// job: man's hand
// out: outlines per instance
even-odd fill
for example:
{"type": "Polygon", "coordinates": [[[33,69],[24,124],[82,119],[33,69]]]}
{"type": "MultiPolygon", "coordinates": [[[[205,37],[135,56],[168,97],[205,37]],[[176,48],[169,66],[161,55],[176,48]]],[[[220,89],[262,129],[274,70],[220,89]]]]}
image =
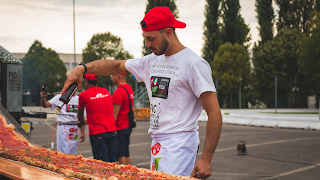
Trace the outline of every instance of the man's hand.
{"type": "Polygon", "coordinates": [[[83,133],[81,133],[80,140],[81,143],[85,141],[85,134],[83,133]]]}
{"type": "Polygon", "coordinates": [[[45,93],[46,92],[41,90],[41,103],[42,107],[47,108],[47,107],[51,107],[52,106],[50,102],[46,101],[47,94],[45,93]]]}
{"type": "Polygon", "coordinates": [[[42,99],[46,99],[47,95],[45,92],[46,91],[41,91],[41,97],[42,99]]]}
{"type": "Polygon", "coordinates": [[[207,179],[212,173],[211,162],[210,162],[200,159],[196,164],[191,174],[191,177],[194,177],[200,179],[207,179]]]}
{"type": "Polygon", "coordinates": [[[77,87],[79,91],[80,90],[82,85],[83,74],[85,70],[83,66],[81,64],[79,67],[79,65],[75,67],[70,73],[67,77],[66,82],[65,80],[64,86],[61,92],[62,95],[66,90],[67,90],[70,85],[76,82],[77,83],[77,87]]]}

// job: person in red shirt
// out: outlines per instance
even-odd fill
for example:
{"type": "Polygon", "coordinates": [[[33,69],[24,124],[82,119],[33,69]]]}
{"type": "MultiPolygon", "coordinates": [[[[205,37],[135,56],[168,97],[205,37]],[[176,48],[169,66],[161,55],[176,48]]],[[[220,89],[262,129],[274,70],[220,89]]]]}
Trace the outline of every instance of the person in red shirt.
{"type": "Polygon", "coordinates": [[[117,130],[113,113],[112,97],[107,89],[97,86],[98,76],[91,74],[85,74],[84,82],[84,86],[86,90],[79,95],[78,119],[79,119],[81,125],[84,125],[84,108],[86,108],[87,118],[87,122],[89,127],[89,131],[90,141],[94,158],[100,160],[107,162],[113,162],[118,163],[117,146],[117,130]]]}
{"type": "Polygon", "coordinates": [[[129,118],[128,114],[130,110],[129,103],[129,97],[127,96],[130,96],[131,108],[133,108],[134,99],[134,95],[133,91],[131,87],[126,81],[126,76],[127,74],[122,73],[118,73],[111,76],[111,79],[113,83],[114,84],[118,87],[116,91],[114,92],[112,96],[113,104],[113,110],[114,116],[116,120],[116,125],[118,133],[117,140],[118,138],[118,145],[117,152],[118,150],[119,163],[122,164],[131,164],[131,160],[129,154],[130,135],[132,131],[132,129],[129,124],[129,118]]]}

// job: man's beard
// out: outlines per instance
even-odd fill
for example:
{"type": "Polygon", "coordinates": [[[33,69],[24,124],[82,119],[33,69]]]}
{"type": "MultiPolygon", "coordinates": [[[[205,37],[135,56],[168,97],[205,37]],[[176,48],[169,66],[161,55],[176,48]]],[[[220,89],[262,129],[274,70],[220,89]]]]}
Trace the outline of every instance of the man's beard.
{"type": "MultiPolygon", "coordinates": [[[[154,52],[155,55],[160,55],[164,54],[167,50],[169,45],[169,42],[165,39],[163,35],[162,36],[162,41],[159,47],[159,53],[154,52]]],[[[154,49],[152,46],[150,49],[154,49]]]]}

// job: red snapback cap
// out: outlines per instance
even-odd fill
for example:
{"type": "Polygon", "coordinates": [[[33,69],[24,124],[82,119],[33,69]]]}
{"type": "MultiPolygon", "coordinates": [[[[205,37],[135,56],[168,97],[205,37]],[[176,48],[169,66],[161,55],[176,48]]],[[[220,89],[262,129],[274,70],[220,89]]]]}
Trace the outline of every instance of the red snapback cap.
{"type": "Polygon", "coordinates": [[[86,76],[83,78],[90,80],[97,80],[98,78],[96,75],[92,74],[83,74],[86,76]]]}
{"type": "Polygon", "coordinates": [[[168,7],[162,6],[156,6],[148,11],[145,16],[141,22],[142,30],[145,31],[156,31],[169,27],[180,28],[184,28],[186,27],[186,23],[176,20],[171,11],[168,7]]]}

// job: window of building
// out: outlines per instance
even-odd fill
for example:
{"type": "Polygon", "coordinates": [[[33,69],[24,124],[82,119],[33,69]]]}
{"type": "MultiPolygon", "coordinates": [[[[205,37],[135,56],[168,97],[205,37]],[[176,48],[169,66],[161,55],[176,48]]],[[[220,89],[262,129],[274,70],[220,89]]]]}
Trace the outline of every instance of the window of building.
{"type": "Polygon", "coordinates": [[[79,64],[76,63],[72,63],[72,69],[73,69],[79,64]]]}
{"type": "Polygon", "coordinates": [[[64,63],[65,66],[67,70],[70,70],[70,63],[64,63]]]}

